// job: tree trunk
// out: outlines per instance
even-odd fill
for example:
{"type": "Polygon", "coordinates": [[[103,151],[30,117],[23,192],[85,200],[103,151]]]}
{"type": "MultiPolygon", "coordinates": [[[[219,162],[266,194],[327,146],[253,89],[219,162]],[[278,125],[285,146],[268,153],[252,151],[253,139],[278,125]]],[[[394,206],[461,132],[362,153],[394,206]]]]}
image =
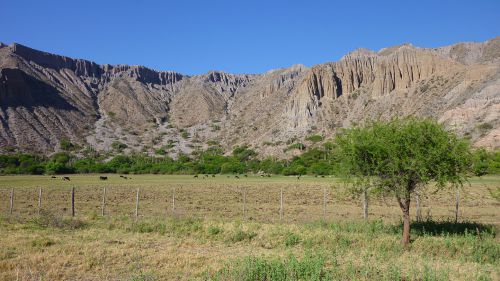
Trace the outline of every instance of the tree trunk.
{"type": "Polygon", "coordinates": [[[367,220],[368,218],[368,193],[366,189],[364,189],[363,194],[363,216],[364,220],[367,220]]]}
{"type": "Polygon", "coordinates": [[[407,211],[404,211],[403,220],[403,237],[402,241],[404,246],[406,247],[409,245],[410,241],[410,220],[409,207],[407,211]]]}
{"type": "Polygon", "coordinates": [[[410,240],[410,201],[411,201],[409,196],[408,196],[403,200],[398,198],[398,202],[403,213],[403,233],[402,242],[405,248],[409,246],[410,240]]]}
{"type": "Polygon", "coordinates": [[[460,194],[460,191],[457,187],[456,192],[456,196],[455,200],[456,198],[455,207],[455,223],[458,223],[459,211],[460,194]]]}

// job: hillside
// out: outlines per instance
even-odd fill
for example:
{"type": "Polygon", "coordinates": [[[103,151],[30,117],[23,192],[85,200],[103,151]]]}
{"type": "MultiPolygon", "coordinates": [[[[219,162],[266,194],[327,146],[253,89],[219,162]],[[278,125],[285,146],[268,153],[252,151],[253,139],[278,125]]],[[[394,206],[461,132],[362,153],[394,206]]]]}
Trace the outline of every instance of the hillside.
{"type": "Polygon", "coordinates": [[[435,118],[460,134],[471,139],[474,145],[494,149],[500,147],[500,36],[488,41],[476,43],[464,43],[438,48],[419,48],[408,44],[383,49],[377,52],[359,49],[347,54],[338,61],[308,67],[297,65],[260,74],[238,75],[215,71],[200,75],[190,76],[171,71],[157,71],[141,66],[115,65],[100,65],[90,61],[65,57],[35,50],[19,44],[5,45],[0,43],[0,152],[16,150],[49,154],[60,149],[61,140],[66,139],[83,147],[90,146],[100,151],[111,150],[114,142],[126,144],[125,152],[143,151],[153,154],[156,149],[164,147],[174,157],[181,151],[185,153],[219,142],[228,152],[234,145],[247,144],[262,154],[281,157],[298,152],[293,150],[282,152],[289,144],[316,133],[330,138],[339,128],[374,119],[388,119],[398,116],[418,116],[435,118]]]}

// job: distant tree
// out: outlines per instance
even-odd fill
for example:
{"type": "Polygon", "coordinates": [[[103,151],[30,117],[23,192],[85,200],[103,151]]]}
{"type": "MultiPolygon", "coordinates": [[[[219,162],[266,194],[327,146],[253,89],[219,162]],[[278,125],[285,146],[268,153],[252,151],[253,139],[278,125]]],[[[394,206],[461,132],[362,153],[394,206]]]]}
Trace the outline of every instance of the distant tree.
{"type": "Polygon", "coordinates": [[[338,135],[336,139],[338,158],[340,162],[340,172],[358,186],[365,184],[394,195],[403,213],[403,243],[406,247],[410,241],[410,208],[411,196],[419,186],[423,186],[433,181],[439,189],[450,183],[456,186],[461,186],[466,180],[471,167],[471,152],[467,142],[457,137],[454,133],[446,131],[443,126],[434,121],[409,118],[409,119],[396,120],[386,123],[377,122],[364,127],[356,127],[346,130],[338,135]]]}
{"type": "Polygon", "coordinates": [[[238,161],[243,161],[241,162],[247,161],[251,159],[256,156],[257,156],[257,153],[253,150],[248,147],[249,146],[244,145],[242,146],[238,146],[234,148],[232,154],[238,161]]]}

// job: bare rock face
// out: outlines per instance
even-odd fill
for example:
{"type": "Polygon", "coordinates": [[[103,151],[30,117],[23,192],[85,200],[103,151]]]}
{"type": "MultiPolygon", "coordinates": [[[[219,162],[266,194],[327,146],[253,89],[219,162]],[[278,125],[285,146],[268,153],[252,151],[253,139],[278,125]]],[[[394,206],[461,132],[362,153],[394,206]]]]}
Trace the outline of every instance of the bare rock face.
{"type": "Polygon", "coordinates": [[[375,119],[387,120],[399,116],[419,116],[437,119],[464,136],[469,137],[476,145],[491,148],[500,148],[500,36],[485,42],[464,43],[433,49],[419,48],[408,44],[386,48],[376,52],[364,49],[359,49],[347,54],[338,61],[317,65],[310,68],[300,65],[253,75],[236,75],[214,70],[203,75],[187,76],[171,71],[157,71],[141,66],[115,65],[100,65],[86,60],[74,59],[39,51],[17,44],[8,46],[0,43],[0,151],[16,149],[46,153],[57,151],[61,139],[68,139],[83,146],[91,146],[99,150],[111,150],[110,144],[116,140],[127,144],[126,152],[143,151],[152,153],[160,147],[169,147],[172,156],[208,146],[209,141],[220,143],[228,152],[235,145],[248,144],[265,155],[285,156],[283,149],[288,141],[317,133],[329,137],[342,127],[375,119]]]}
{"type": "Polygon", "coordinates": [[[406,91],[421,81],[433,75],[460,68],[459,64],[450,59],[437,56],[426,50],[416,49],[407,45],[383,50],[377,54],[363,50],[358,50],[345,56],[338,62],[315,66],[299,87],[285,110],[285,118],[292,118],[294,127],[307,127],[310,122],[309,118],[313,118],[324,101],[332,104],[332,101],[344,95],[348,95],[358,90],[365,89],[374,98],[386,95],[395,91],[406,91]]]}

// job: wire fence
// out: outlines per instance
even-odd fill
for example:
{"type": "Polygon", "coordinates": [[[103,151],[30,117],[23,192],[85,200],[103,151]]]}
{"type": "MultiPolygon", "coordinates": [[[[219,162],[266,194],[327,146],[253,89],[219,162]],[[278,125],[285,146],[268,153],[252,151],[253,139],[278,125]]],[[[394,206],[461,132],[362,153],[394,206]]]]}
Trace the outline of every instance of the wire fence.
{"type": "MultiPolygon", "coordinates": [[[[265,222],[307,222],[323,220],[331,220],[363,218],[362,199],[348,197],[330,185],[298,184],[255,184],[251,185],[211,184],[171,184],[167,186],[120,186],[94,185],[58,187],[0,187],[0,213],[5,215],[26,218],[37,216],[41,212],[48,212],[56,216],[74,216],[78,217],[91,216],[127,216],[135,218],[181,217],[208,218],[226,220],[238,219],[265,222]]],[[[455,195],[451,192],[434,201],[420,195],[420,216],[438,219],[454,219],[456,206],[455,195]]],[[[395,221],[400,220],[401,212],[393,198],[370,198],[369,218],[395,221]]],[[[476,210],[482,199],[469,198],[460,209],[460,218],[474,220],[483,215],[476,210]]],[[[411,208],[415,213],[415,205],[411,208]]]]}

